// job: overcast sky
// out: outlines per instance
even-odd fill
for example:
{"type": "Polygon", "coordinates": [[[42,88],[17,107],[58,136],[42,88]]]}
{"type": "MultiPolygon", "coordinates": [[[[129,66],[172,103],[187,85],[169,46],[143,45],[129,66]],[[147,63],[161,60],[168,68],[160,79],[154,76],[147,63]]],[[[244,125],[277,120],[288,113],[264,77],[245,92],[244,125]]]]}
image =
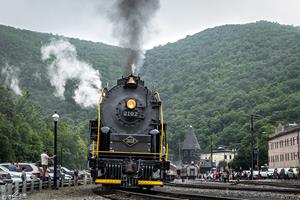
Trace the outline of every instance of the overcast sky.
{"type": "MultiPolygon", "coordinates": [[[[160,8],[152,21],[152,25],[146,38],[145,48],[148,48],[169,42],[173,42],[184,37],[201,31],[208,28],[226,24],[240,24],[262,20],[266,20],[286,24],[300,26],[300,0],[161,0],[160,8]]],[[[113,0],[0,0],[0,24],[42,32],[51,33],[111,44],[118,45],[118,40],[112,37],[112,26],[106,16],[111,7],[113,0]]]]}

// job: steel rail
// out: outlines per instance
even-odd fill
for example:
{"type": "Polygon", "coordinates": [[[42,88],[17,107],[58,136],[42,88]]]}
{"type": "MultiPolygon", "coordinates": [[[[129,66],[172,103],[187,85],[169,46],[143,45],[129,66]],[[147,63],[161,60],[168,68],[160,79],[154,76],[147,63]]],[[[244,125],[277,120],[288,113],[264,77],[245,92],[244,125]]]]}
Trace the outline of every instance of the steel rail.
{"type": "Polygon", "coordinates": [[[165,183],[166,186],[178,187],[193,188],[209,189],[226,190],[248,191],[254,191],[265,192],[293,194],[300,194],[300,189],[292,188],[274,187],[265,188],[263,187],[249,187],[249,184],[246,188],[245,184],[243,187],[241,183],[237,184],[235,184],[213,185],[204,183],[196,184],[191,184],[171,183],[165,183]]]}

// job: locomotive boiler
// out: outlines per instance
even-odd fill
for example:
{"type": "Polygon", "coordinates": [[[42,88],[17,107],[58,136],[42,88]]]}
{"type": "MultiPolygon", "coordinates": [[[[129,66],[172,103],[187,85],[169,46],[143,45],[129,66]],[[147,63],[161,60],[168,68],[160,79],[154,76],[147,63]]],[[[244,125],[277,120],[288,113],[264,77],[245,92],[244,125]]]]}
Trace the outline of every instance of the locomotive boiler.
{"type": "Polygon", "coordinates": [[[169,170],[168,149],[166,134],[166,125],[163,120],[163,109],[159,94],[157,92],[149,90],[138,76],[130,75],[130,76],[119,79],[116,85],[110,89],[104,88],[101,93],[99,103],[97,120],[90,120],[90,138],[89,163],[91,170],[91,174],[95,183],[110,186],[114,185],[131,188],[150,188],[154,186],[162,186],[166,177],[166,171],[169,170]]]}

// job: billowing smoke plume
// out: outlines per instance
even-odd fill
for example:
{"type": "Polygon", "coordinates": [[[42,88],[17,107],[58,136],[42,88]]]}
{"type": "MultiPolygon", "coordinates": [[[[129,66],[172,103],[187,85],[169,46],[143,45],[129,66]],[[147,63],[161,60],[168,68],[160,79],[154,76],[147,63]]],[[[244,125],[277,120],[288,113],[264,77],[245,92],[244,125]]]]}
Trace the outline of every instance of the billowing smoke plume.
{"type": "Polygon", "coordinates": [[[2,68],[1,72],[1,76],[4,77],[4,84],[8,86],[9,88],[13,90],[15,94],[20,95],[22,94],[22,92],[19,86],[19,81],[17,77],[18,77],[18,69],[16,67],[12,66],[7,63],[6,63],[4,67],[2,68]]]}
{"type": "Polygon", "coordinates": [[[99,72],[90,65],[85,62],[81,61],[77,59],[77,55],[76,48],[72,44],[67,41],[61,39],[59,40],[53,39],[49,44],[41,48],[42,60],[45,61],[54,57],[54,59],[49,66],[48,70],[48,74],[50,79],[51,85],[55,87],[56,90],[55,95],[63,99],[64,99],[65,86],[68,80],[78,80],[79,82],[76,90],[75,88],[73,99],[80,105],[86,107],[92,106],[97,104],[99,97],[99,91],[101,87],[101,83],[100,76],[99,72]]]}
{"type": "Polygon", "coordinates": [[[125,67],[125,75],[137,72],[139,67],[143,64],[143,51],[142,51],[145,38],[145,34],[149,26],[150,21],[160,6],[159,0],[116,0],[115,4],[112,10],[109,14],[109,18],[114,25],[114,36],[118,38],[121,46],[131,49],[129,53],[128,60],[125,67]]]}

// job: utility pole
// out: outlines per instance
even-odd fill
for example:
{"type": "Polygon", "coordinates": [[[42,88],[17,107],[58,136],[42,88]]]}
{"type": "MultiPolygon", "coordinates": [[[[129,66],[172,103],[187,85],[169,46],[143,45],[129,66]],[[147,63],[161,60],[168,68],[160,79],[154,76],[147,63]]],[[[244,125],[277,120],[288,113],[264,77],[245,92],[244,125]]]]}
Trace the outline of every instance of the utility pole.
{"type": "Polygon", "coordinates": [[[210,138],[211,142],[210,140],[211,143],[210,148],[211,153],[210,151],[211,155],[210,158],[211,158],[210,162],[211,160],[211,170],[213,167],[213,157],[212,144],[212,134],[210,138]]]}
{"type": "Polygon", "coordinates": [[[63,147],[61,147],[60,152],[60,165],[63,166],[62,164],[63,158],[62,152],[63,148],[63,147]]]}
{"type": "Polygon", "coordinates": [[[259,171],[260,170],[259,165],[259,140],[257,136],[257,170],[259,171]]]}
{"type": "Polygon", "coordinates": [[[250,118],[250,122],[251,138],[251,180],[253,180],[253,171],[254,161],[254,157],[253,153],[255,152],[253,152],[254,148],[253,146],[254,146],[253,142],[254,126],[254,121],[253,123],[254,119],[254,115],[252,114],[251,114],[250,118]]]}

